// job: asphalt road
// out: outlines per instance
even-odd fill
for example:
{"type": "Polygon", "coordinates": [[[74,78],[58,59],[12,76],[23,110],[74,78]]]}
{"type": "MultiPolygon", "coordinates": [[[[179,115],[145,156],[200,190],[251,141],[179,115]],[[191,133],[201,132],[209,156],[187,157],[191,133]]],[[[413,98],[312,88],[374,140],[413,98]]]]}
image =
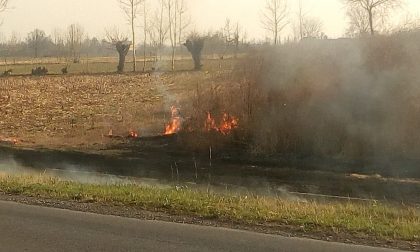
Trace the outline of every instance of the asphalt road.
{"type": "Polygon", "coordinates": [[[113,251],[201,251],[290,251],[297,252],[301,251],[320,252],[334,251],[347,252],[385,252],[390,250],[317,241],[305,239],[291,238],[218,228],[170,223],[155,221],[149,221],[77,212],[72,211],[24,205],[16,203],[0,201],[0,251],[37,251],[113,251]]]}

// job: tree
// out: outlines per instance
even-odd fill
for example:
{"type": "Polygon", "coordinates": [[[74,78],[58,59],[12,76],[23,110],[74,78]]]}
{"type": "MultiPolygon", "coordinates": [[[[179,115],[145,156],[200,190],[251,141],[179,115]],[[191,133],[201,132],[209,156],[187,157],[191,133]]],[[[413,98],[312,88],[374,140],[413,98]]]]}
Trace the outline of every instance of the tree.
{"type": "Polygon", "coordinates": [[[197,70],[201,70],[202,67],[201,60],[202,51],[204,47],[204,38],[199,36],[195,34],[191,34],[184,45],[188,50],[191,54],[194,62],[194,69],[197,70]]]}
{"type": "Polygon", "coordinates": [[[175,56],[177,44],[177,33],[178,17],[177,13],[178,5],[178,0],[166,0],[166,6],[168,13],[168,17],[169,35],[171,46],[171,68],[173,72],[175,69],[175,56]]]}
{"type": "Polygon", "coordinates": [[[179,44],[182,44],[183,36],[185,30],[191,23],[191,18],[188,14],[187,16],[188,10],[187,6],[184,1],[185,0],[177,0],[179,1],[177,7],[177,12],[179,23],[179,28],[178,36],[179,44]]]}
{"type": "Polygon", "coordinates": [[[137,18],[140,6],[142,4],[143,0],[118,0],[122,9],[125,13],[127,17],[129,23],[131,27],[132,40],[133,64],[133,72],[137,71],[136,70],[136,43],[135,22],[137,18]]]}
{"type": "Polygon", "coordinates": [[[159,54],[160,59],[162,55],[163,54],[159,53],[163,48],[168,36],[168,31],[169,29],[165,10],[166,6],[166,0],[159,0],[156,11],[155,12],[153,16],[154,17],[150,17],[148,31],[149,35],[149,39],[152,45],[156,50],[156,56],[158,56],[159,54]]]}
{"type": "Polygon", "coordinates": [[[233,29],[231,25],[231,22],[229,18],[227,18],[225,22],[225,26],[223,30],[224,36],[226,40],[227,46],[233,44],[235,48],[234,53],[234,58],[237,58],[238,50],[239,52],[240,34],[240,27],[238,21],[236,24],[235,28],[233,29]]]}
{"type": "Polygon", "coordinates": [[[143,0],[143,20],[144,36],[143,59],[144,57],[143,64],[143,72],[145,72],[146,64],[146,55],[147,37],[148,31],[149,29],[147,19],[147,4],[146,0],[143,0]]]}
{"type": "Polygon", "coordinates": [[[64,55],[65,47],[65,40],[63,34],[63,32],[58,28],[54,28],[51,34],[52,41],[54,44],[56,52],[55,52],[57,56],[61,57],[64,55]]]}
{"type": "Polygon", "coordinates": [[[298,10],[297,15],[297,21],[294,22],[293,28],[295,39],[297,39],[301,40],[306,37],[307,38],[320,38],[324,36],[323,31],[322,33],[323,24],[321,20],[319,18],[313,17],[308,16],[308,12],[306,12],[302,3],[302,0],[299,0],[298,10]]]}
{"type": "Polygon", "coordinates": [[[79,62],[80,58],[80,51],[84,33],[83,27],[82,27],[78,24],[72,24],[67,28],[66,41],[67,47],[69,48],[69,52],[71,57],[73,58],[73,62],[79,62]]]}
{"type": "Polygon", "coordinates": [[[304,23],[305,15],[303,7],[302,0],[299,0],[299,9],[298,14],[299,32],[300,39],[301,41],[304,37],[304,23]]]}
{"type": "MultiPolygon", "coordinates": [[[[365,12],[368,21],[370,34],[373,35],[375,34],[375,22],[376,16],[380,14],[385,15],[393,8],[397,7],[401,5],[403,0],[342,0],[347,4],[350,9],[357,8],[361,8],[365,12]]],[[[350,12],[351,15],[355,13],[350,12]]],[[[353,17],[349,15],[350,19],[353,17]]]]}
{"type": "Polygon", "coordinates": [[[312,17],[307,17],[309,18],[304,18],[302,25],[302,29],[304,36],[304,37],[311,38],[321,38],[323,33],[322,32],[323,25],[322,21],[318,18],[312,17]]]}
{"type": "Polygon", "coordinates": [[[120,73],[124,73],[126,55],[127,55],[132,44],[132,42],[128,41],[128,38],[120,33],[118,29],[114,29],[112,30],[108,30],[106,31],[106,35],[108,42],[109,43],[110,43],[114,46],[117,51],[119,55],[119,62],[117,68],[117,72],[120,73]]]}
{"type": "Polygon", "coordinates": [[[0,13],[4,12],[7,8],[7,7],[9,0],[0,0],[0,13]]]}
{"type": "Polygon", "coordinates": [[[266,5],[264,9],[262,14],[261,21],[263,28],[272,33],[275,46],[279,43],[279,34],[289,23],[287,19],[288,13],[288,9],[286,0],[266,0],[266,5]]]}
{"type": "Polygon", "coordinates": [[[347,15],[349,19],[349,25],[346,31],[346,35],[350,37],[356,37],[363,36],[370,33],[370,29],[369,22],[368,18],[364,10],[360,7],[355,7],[353,8],[349,8],[347,11],[347,15]]]}
{"type": "Polygon", "coordinates": [[[29,33],[26,40],[29,48],[32,48],[34,51],[34,57],[37,58],[38,58],[39,54],[39,52],[42,46],[46,41],[47,40],[46,33],[43,31],[39,29],[35,29],[35,30],[29,33]]]}

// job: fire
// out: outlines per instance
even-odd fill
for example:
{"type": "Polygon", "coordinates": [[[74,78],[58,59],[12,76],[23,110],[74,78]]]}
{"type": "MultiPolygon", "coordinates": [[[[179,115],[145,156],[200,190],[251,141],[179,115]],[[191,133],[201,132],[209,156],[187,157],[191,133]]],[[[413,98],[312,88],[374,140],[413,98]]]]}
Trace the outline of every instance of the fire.
{"type": "Polygon", "coordinates": [[[181,129],[181,127],[182,121],[180,116],[179,109],[174,106],[172,106],[171,109],[172,119],[171,117],[171,122],[166,126],[164,135],[170,135],[178,133],[181,129]]]}
{"type": "Polygon", "coordinates": [[[0,143],[3,143],[15,145],[19,143],[19,140],[15,138],[4,138],[0,137],[0,143]]]}
{"type": "Polygon", "coordinates": [[[138,138],[139,136],[139,135],[136,131],[130,130],[129,133],[128,137],[131,138],[138,138]]]}
{"type": "Polygon", "coordinates": [[[238,119],[226,113],[224,113],[221,125],[220,124],[219,131],[224,135],[228,135],[234,129],[238,127],[238,119]]]}
{"type": "Polygon", "coordinates": [[[215,120],[212,116],[210,112],[207,113],[207,118],[205,122],[205,128],[207,131],[211,131],[214,130],[218,131],[218,128],[216,124],[215,120]]]}
{"type": "Polygon", "coordinates": [[[207,113],[207,118],[205,122],[205,129],[209,132],[213,130],[219,132],[224,135],[229,135],[233,129],[236,129],[239,125],[239,121],[237,118],[226,113],[223,114],[222,121],[218,127],[215,120],[212,116],[210,112],[207,113]]]}

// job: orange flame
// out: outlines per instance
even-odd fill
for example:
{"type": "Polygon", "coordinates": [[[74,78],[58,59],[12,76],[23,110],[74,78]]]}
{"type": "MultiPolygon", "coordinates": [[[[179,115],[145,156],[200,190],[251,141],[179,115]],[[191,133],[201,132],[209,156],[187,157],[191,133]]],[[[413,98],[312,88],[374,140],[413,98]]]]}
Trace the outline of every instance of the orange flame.
{"type": "Polygon", "coordinates": [[[174,106],[172,106],[171,109],[172,119],[171,117],[171,122],[166,126],[164,135],[170,135],[178,133],[181,129],[181,127],[182,121],[180,116],[179,109],[174,106]]]}
{"type": "Polygon", "coordinates": [[[207,113],[207,118],[205,122],[205,128],[207,131],[211,131],[214,130],[218,131],[218,126],[217,128],[215,120],[212,116],[210,112],[207,113]]]}
{"type": "Polygon", "coordinates": [[[236,129],[239,125],[239,121],[237,118],[226,113],[223,114],[222,121],[218,127],[215,120],[212,116],[210,112],[207,113],[207,118],[205,122],[205,129],[209,132],[213,130],[219,132],[224,135],[229,135],[233,129],[236,129]]]}
{"type": "Polygon", "coordinates": [[[131,138],[138,138],[139,136],[139,135],[136,131],[130,130],[129,133],[128,137],[131,138]]]}
{"type": "Polygon", "coordinates": [[[237,128],[239,125],[239,120],[236,118],[227,114],[228,113],[224,113],[221,125],[220,124],[219,130],[223,135],[227,135],[231,133],[232,130],[237,128]]]}
{"type": "Polygon", "coordinates": [[[10,144],[15,145],[19,143],[19,140],[15,138],[1,138],[0,136],[0,142],[10,144]]]}

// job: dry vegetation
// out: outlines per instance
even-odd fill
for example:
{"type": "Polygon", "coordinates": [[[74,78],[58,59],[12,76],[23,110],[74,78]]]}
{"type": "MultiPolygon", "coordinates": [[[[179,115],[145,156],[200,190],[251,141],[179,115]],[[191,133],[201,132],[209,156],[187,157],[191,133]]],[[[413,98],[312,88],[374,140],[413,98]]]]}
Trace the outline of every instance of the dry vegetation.
{"type": "Polygon", "coordinates": [[[139,131],[141,136],[161,134],[171,114],[170,107],[174,105],[180,109],[185,131],[199,133],[184,142],[208,149],[211,140],[207,134],[202,134],[209,111],[217,123],[222,122],[224,113],[239,120],[239,128],[226,140],[240,142],[250,153],[260,156],[280,155],[293,158],[316,157],[331,157],[348,160],[373,160],[417,158],[420,151],[418,129],[420,125],[418,99],[420,92],[417,74],[420,69],[415,60],[420,57],[416,33],[395,36],[354,40],[310,41],[254,52],[238,63],[233,71],[223,71],[216,68],[209,72],[177,72],[168,74],[136,75],[104,75],[49,77],[42,78],[24,77],[0,79],[1,103],[0,133],[5,137],[15,137],[38,144],[89,145],[106,142],[101,136],[105,135],[112,129],[114,134],[126,134],[131,130],[139,131]]]}
{"type": "Polygon", "coordinates": [[[188,86],[196,80],[202,80],[207,78],[205,73],[190,73],[186,72],[175,75],[171,74],[155,75],[115,75],[32,77],[17,77],[0,79],[0,136],[17,138],[22,144],[60,146],[92,145],[107,141],[102,136],[107,135],[112,128],[115,135],[126,135],[131,130],[139,131],[140,135],[150,135],[161,134],[170,116],[170,106],[179,102],[182,98],[188,96],[188,86]]]}
{"type": "Polygon", "coordinates": [[[262,224],[279,228],[283,226],[291,226],[298,227],[304,232],[319,232],[339,234],[347,234],[354,238],[357,237],[365,239],[367,237],[383,240],[411,241],[415,249],[418,244],[420,229],[420,218],[418,209],[407,207],[396,207],[374,203],[325,203],[290,201],[272,197],[262,197],[250,195],[237,196],[233,195],[207,193],[185,189],[162,189],[151,187],[144,187],[134,184],[118,185],[89,185],[66,181],[44,176],[18,176],[0,175],[0,191],[4,193],[52,199],[108,204],[136,207],[140,209],[168,213],[174,215],[186,216],[254,225],[262,224]]]}
{"type": "Polygon", "coordinates": [[[306,157],[310,156],[343,158],[353,160],[416,159],[420,152],[418,129],[420,125],[419,110],[420,85],[418,77],[419,66],[416,62],[420,55],[418,37],[416,33],[387,37],[380,37],[359,40],[311,41],[288,45],[274,50],[263,51],[239,64],[229,85],[212,88],[203,96],[214,97],[210,107],[204,104],[205,110],[228,108],[240,117],[242,133],[255,154],[266,155],[278,154],[296,157],[306,157]]]}

